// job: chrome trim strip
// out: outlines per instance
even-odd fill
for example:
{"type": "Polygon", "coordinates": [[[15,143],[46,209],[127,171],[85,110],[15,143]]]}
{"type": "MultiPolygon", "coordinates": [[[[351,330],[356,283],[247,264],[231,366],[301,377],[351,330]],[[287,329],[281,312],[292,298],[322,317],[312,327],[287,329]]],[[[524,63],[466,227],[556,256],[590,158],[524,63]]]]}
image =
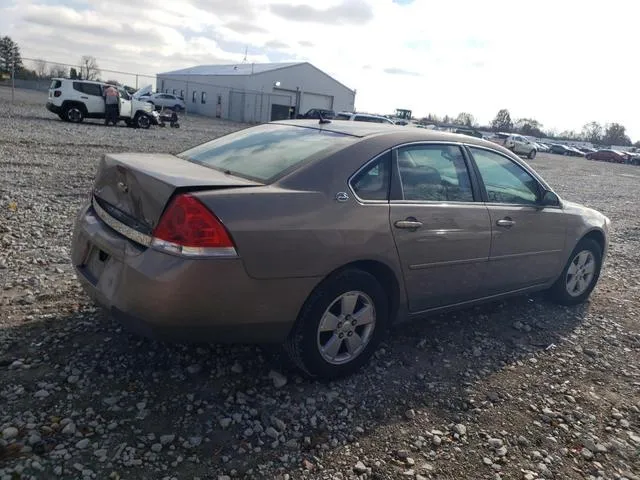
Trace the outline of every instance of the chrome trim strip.
{"type": "Polygon", "coordinates": [[[92,206],[97,215],[104,223],[117,232],[127,238],[139,244],[147,247],[151,246],[152,241],[152,237],[136,230],[124,224],[110,215],[99,205],[94,196],[92,199],[92,206]]]}
{"type": "Polygon", "coordinates": [[[419,270],[423,269],[440,267],[445,266],[453,266],[469,264],[478,263],[485,263],[489,261],[489,257],[481,257],[479,258],[466,259],[458,260],[446,261],[429,263],[425,264],[419,264],[409,265],[409,270],[419,270]]]}
{"type": "Polygon", "coordinates": [[[511,259],[520,258],[531,256],[537,256],[553,254],[562,253],[564,250],[556,249],[557,250],[536,251],[519,253],[515,254],[502,255],[498,256],[493,256],[489,259],[492,262],[511,259]]]}

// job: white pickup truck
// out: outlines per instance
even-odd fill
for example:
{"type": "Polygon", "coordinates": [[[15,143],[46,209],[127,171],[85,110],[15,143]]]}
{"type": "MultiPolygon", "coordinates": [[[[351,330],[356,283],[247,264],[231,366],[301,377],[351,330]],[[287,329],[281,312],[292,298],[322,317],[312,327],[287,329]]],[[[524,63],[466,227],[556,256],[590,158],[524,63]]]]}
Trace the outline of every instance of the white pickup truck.
{"type": "Polygon", "coordinates": [[[523,155],[531,159],[535,158],[538,148],[535,143],[522,135],[505,133],[497,133],[490,139],[495,143],[501,145],[519,155],[523,155]]]}

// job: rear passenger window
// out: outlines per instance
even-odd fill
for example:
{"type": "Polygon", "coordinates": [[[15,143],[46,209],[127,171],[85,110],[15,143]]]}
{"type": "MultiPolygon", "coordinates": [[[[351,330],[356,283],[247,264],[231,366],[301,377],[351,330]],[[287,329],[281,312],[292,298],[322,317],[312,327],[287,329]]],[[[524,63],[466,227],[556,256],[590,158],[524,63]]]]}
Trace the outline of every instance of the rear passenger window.
{"type": "Polygon", "coordinates": [[[78,82],[73,82],[73,88],[76,90],[89,95],[98,96],[102,96],[102,89],[101,85],[92,83],[78,82]]]}
{"type": "Polygon", "coordinates": [[[388,200],[389,196],[391,161],[391,152],[387,152],[379,157],[356,175],[351,182],[351,186],[357,196],[363,200],[388,200]]]}
{"type": "Polygon", "coordinates": [[[398,165],[404,200],[413,201],[445,201],[470,202],[474,201],[470,178],[462,152],[458,146],[450,145],[418,145],[414,146],[398,148],[398,165]]]}
{"type": "Polygon", "coordinates": [[[52,81],[49,88],[52,89],[56,89],[61,87],[61,85],[62,85],[60,80],[52,80],[52,81]]]}

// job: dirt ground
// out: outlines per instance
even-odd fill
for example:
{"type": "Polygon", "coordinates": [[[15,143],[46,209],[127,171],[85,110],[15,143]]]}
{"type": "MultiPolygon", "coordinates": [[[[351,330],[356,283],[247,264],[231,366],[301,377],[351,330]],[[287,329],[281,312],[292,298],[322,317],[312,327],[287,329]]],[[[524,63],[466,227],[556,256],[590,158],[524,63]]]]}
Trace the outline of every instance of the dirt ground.
{"type": "Polygon", "coordinates": [[[252,346],[190,345],[166,344],[136,337],[100,315],[80,289],[69,261],[70,233],[75,214],[88,195],[99,156],[107,151],[175,152],[242,127],[238,124],[190,116],[181,120],[182,128],[141,130],[104,127],[97,122],[69,125],[44,109],[45,95],[20,90],[16,107],[9,104],[10,90],[0,87],[0,480],[64,478],[129,479],[365,479],[640,479],[640,168],[544,154],[529,162],[566,199],[583,203],[604,212],[613,222],[610,252],[598,286],[588,304],[573,308],[555,307],[540,293],[398,326],[362,372],[338,382],[324,383],[303,380],[277,353],[252,346]],[[283,376],[287,384],[275,386],[272,370],[283,376]]]}

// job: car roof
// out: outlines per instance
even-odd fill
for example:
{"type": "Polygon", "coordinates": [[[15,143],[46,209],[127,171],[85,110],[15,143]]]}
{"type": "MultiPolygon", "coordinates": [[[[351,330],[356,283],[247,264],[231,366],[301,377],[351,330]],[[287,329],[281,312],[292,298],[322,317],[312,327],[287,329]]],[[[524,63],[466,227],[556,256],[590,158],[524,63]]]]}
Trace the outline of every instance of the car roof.
{"type": "Polygon", "coordinates": [[[361,138],[385,135],[394,135],[398,139],[398,144],[416,142],[432,142],[436,141],[472,144],[506,152],[507,150],[493,142],[470,136],[429,129],[415,128],[408,128],[404,126],[386,123],[353,122],[337,121],[320,125],[318,120],[300,119],[302,120],[284,120],[269,122],[275,124],[297,126],[345,134],[361,138]]]}
{"type": "Polygon", "coordinates": [[[57,77],[55,77],[51,79],[54,80],[67,81],[88,83],[101,85],[105,85],[108,83],[97,81],[80,79],[76,79],[57,77]]]}

